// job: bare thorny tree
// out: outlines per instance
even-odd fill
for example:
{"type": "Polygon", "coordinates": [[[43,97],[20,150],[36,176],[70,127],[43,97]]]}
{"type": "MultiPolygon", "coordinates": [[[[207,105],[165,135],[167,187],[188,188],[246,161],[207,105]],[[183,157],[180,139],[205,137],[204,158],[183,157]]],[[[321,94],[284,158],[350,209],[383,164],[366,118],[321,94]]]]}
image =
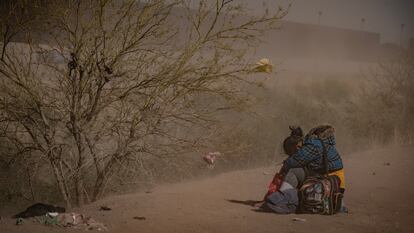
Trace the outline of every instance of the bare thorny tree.
{"type": "Polygon", "coordinates": [[[97,200],[105,191],[112,178],[124,169],[145,170],[145,159],[151,157],[170,162],[184,150],[189,150],[199,145],[203,134],[190,136],[177,132],[178,128],[197,128],[208,130],[213,123],[214,113],[238,107],[247,101],[242,86],[252,82],[248,75],[251,68],[248,56],[265,31],[277,27],[276,23],[286,14],[286,10],[278,8],[273,13],[267,9],[261,16],[248,16],[245,7],[231,0],[206,1],[176,0],[132,1],[98,0],[78,0],[68,1],[59,0],[36,3],[32,1],[16,1],[10,4],[8,14],[3,15],[1,24],[2,42],[0,65],[0,121],[2,145],[7,145],[7,157],[11,160],[24,160],[47,164],[56,181],[56,185],[66,205],[81,205],[88,201],[97,200]],[[214,103],[209,103],[205,98],[214,98],[214,103]]]}

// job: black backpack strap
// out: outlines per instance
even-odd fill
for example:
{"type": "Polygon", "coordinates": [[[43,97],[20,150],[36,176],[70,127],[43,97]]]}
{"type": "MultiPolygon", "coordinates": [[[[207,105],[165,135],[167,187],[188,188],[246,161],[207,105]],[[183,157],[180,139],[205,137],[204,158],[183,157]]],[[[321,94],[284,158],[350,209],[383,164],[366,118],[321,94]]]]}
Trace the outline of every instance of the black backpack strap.
{"type": "Polygon", "coordinates": [[[323,152],[323,157],[324,171],[324,175],[328,176],[329,175],[329,171],[327,151],[326,147],[322,139],[318,138],[320,141],[322,146],[323,152]]]}

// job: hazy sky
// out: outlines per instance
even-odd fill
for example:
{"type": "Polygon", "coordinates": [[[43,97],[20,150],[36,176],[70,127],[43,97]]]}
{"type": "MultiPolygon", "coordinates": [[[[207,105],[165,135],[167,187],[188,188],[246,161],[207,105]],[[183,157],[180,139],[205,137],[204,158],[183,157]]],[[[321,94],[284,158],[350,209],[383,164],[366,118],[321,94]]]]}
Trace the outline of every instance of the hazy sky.
{"type": "MultiPolygon", "coordinates": [[[[292,2],[292,6],[286,20],[312,24],[318,24],[318,11],[322,12],[320,23],[321,25],[361,30],[361,19],[365,17],[364,30],[381,33],[381,41],[399,43],[401,32],[401,24],[404,24],[403,37],[404,43],[407,43],[408,38],[414,38],[414,0],[266,0],[272,6],[280,5],[285,6],[292,2]]],[[[257,9],[261,7],[263,0],[238,0],[246,3],[250,6],[257,9]]]]}

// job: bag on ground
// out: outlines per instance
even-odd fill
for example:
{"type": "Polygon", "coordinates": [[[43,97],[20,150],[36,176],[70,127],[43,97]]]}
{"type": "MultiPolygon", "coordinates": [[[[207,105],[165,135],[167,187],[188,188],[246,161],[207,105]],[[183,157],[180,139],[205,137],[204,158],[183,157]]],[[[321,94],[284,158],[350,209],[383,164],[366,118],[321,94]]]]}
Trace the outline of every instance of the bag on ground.
{"type": "Polygon", "coordinates": [[[331,176],[320,176],[308,177],[304,182],[302,186],[299,190],[299,204],[298,211],[299,213],[316,214],[331,215],[336,213],[340,211],[341,206],[341,202],[343,195],[340,190],[340,179],[335,175],[331,176]]]}

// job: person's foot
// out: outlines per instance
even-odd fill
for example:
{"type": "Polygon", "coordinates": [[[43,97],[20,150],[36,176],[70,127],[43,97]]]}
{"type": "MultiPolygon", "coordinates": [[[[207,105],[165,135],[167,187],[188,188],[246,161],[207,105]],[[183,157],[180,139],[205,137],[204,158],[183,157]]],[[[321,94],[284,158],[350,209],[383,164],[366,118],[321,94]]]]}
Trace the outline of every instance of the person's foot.
{"type": "Polygon", "coordinates": [[[265,202],[266,201],[263,201],[256,203],[253,205],[254,209],[260,209],[263,205],[265,202]]]}
{"type": "Polygon", "coordinates": [[[345,214],[349,213],[349,209],[345,206],[341,206],[340,211],[339,209],[339,213],[347,213],[345,214]]]}
{"type": "Polygon", "coordinates": [[[258,213],[267,213],[272,212],[266,209],[260,208],[255,208],[251,210],[258,213]]]}
{"type": "Polygon", "coordinates": [[[251,210],[255,212],[268,213],[273,212],[264,202],[262,205],[258,207],[255,207],[251,210]]]}

